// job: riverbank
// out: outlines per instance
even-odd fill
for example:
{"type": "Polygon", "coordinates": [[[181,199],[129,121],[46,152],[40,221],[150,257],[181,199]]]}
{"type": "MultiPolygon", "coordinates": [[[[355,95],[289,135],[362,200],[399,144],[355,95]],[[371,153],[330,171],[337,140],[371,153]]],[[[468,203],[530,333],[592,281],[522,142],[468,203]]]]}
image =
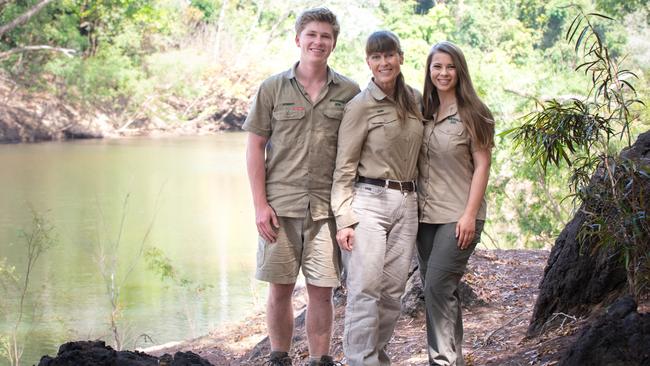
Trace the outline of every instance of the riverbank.
{"type": "Polygon", "coordinates": [[[160,137],[209,135],[223,131],[239,131],[243,123],[248,105],[248,101],[223,98],[216,92],[194,100],[169,99],[161,97],[155,102],[145,102],[138,111],[111,110],[107,111],[97,107],[85,108],[44,92],[30,92],[16,85],[0,80],[0,143],[14,143],[67,140],[72,139],[115,138],[139,136],[160,137]]]}
{"type": "MultiPolygon", "coordinates": [[[[471,258],[464,280],[473,290],[477,297],[464,307],[464,351],[467,365],[554,365],[570,344],[576,339],[578,331],[588,319],[574,319],[568,316],[562,326],[535,339],[527,339],[525,335],[538,291],[537,286],[541,279],[549,252],[541,250],[479,250],[471,258]]],[[[232,324],[216,330],[205,336],[170,346],[146,349],[148,353],[159,355],[181,351],[192,351],[216,365],[261,365],[268,350],[264,314],[259,312],[236,324],[232,324]]],[[[402,315],[388,349],[395,365],[423,365],[427,364],[424,314],[419,310],[412,316],[402,315]]],[[[308,356],[303,319],[305,306],[304,289],[297,289],[294,303],[295,314],[297,318],[292,355],[295,364],[304,364],[308,356]]],[[[338,359],[343,359],[341,340],[343,330],[344,298],[337,303],[332,347],[334,356],[338,359]]]]}

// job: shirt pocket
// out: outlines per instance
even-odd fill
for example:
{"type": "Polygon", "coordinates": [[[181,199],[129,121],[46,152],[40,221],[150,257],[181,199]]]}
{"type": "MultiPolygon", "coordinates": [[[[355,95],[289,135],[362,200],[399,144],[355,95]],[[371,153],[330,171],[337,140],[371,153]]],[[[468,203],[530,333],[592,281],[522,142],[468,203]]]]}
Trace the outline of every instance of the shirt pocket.
{"type": "Polygon", "coordinates": [[[440,147],[441,147],[448,151],[467,148],[468,140],[465,126],[462,122],[455,120],[449,120],[449,119],[436,126],[436,134],[439,139],[440,147]]]}
{"type": "Polygon", "coordinates": [[[273,110],[273,118],[277,121],[293,121],[298,120],[304,118],[305,114],[304,108],[282,108],[273,110]]]}
{"type": "Polygon", "coordinates": [[[324,118],[316,122],[316,130],[328,132],[333,136],[337,136],[339,127],[344,113],[343,108],[329,108],[322,111],[324,118]]]}
{"type": "Polygon", "coordinates": [[[292,108],[278,108],[273,111],[273,122],[271,139],[273,143],[283,143],[284,141],[296,143],[302,140],[302,134],[303,124],[299,122],[304,121],[305,113],[304,107],[294,107],[292,108]]]}
{"type": "Polygon", "coordinates": [[[402,131],[402,127],[399,122],[397,118],[394,114],[390,113],[386,113],[369,117],[369,135],[373,130],[382,131],[384,136],[387,141],[391,141],[399,137],[402,131]]]}
{"type": "Polygon", "coordinates": [[[441,123],[439,127],[439,131],[444,134],[451,136],[461,136],[465,130],[465,129],[464,125],[460,122],[452,122],[446,121],[442,123],[441,123]]]}

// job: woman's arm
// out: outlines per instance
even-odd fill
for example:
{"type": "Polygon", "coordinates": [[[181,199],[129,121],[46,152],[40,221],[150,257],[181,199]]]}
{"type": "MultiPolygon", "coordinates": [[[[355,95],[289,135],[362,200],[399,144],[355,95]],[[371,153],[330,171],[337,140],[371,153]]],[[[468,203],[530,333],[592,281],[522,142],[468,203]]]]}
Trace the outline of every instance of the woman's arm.
{"type": "Polygon", "coordinates": [[[475,232],[476,218],[486,191],[488,181],[491,162],[491,149],[479,149],[472,153],[474,168],[468,200],[464,211],[456,226],[456,236],[458,240],[458,247],[463,250],[469,247],[475,236],[475,232]]]}
{"type": "Polygon", "coordinates": [[[352,251],[354,237],[354,226],[358,221],[352,209],[352,203],[354,192],[354,185],[362,150],[368,131],[361,105],[354,99],[345,106],[345,112],[339,127],[336,164],[334,172],[331,199],[331,204],[336,220],[338,230],[337,235],[337,241],[342,250],[352,251]]]}

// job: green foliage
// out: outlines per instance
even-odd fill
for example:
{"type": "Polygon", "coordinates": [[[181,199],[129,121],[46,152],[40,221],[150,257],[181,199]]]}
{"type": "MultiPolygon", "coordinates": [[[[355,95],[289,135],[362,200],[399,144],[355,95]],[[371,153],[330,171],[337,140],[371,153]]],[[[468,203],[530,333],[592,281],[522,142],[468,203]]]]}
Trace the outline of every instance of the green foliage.
{"type": "Polygon", "coordinates": [[[628,280],[631,291],[638,296],[649,293],[650,289],[650,221],[648,216],[650,205],[650,165],[640,165],[628,159],[610,157],[604,162],[606,174],[597,175],[590,185],[584,187],[578,194],[584,204],[583,211],[587,216],[586,222],[580,234],[583,241],[588,237],[594,237],[596,244],[592,250],[613,248],[618,252],[628,271],[628,280]]]}
{"type": "Polygon", "coordinates": [[[612,16],[619,17],[619,18],[625,15],[633,12],[637,10],[648,6],[650,3],[648,0],[628,0],[624,1],[616,0],[596,0],[595,2],[598,9],[612,16]]]}
{"type": "Polygon", "coordinates": [[[37,309],[26,310],[27,299],[33,300],[40,295],[31,289],[32,285],[32,276],[41,256],[55,245],[58,239],[54,231],[54,227],[45,215],[32,209],[32,222],[29,231],[21,230],[18,235],[24,242],[25,253],[24,272],[20,274],[16,273],[14,266],[7,264],[6,258],[0,258],[0,285],[3,290],[3,295],[0,301],[0,317],[12,326],[6,333],[0,335],[0,357],[7,359],[12,366],[19,365],[23,354],[25,343],[32,330],[31,326],[26,329],[26,324],[34,324],[38,322],[37,315],[37,309]],[[32,317],[27,321],[27,317],[32,317]]]}
{"type": "Polygon", "coordinates": [[[173,265],[171,259],[167,257],[162,249],[155,247],[150,247],[145,250],[144,255],[145,261],[147,265],[147,269],[155,273],[160,276],[161,281],[170,281],[176,285],[190,290],[197,293],[200,293],[213,286],[205,284],[198,284],[189,278],[181,274],[179,270],[173,265]]]}
{"type": "Polygon", "coordinates": [[[631,80],[638,78],[636,74],[622,67],[620,63],[610,52],[603,37],[602,26],[596,22],[600,20],[612,21],[610,17],[596,13],[585,13],[581,10],[567,30],[566,39],[575,45],[574,49],[584,61],[576,66],[576,71],[583,72],[590,77],[591,85],[584,100],[572,99],[565,101],[551,100],[541,105],[541,110],[527,115],[522,126],[503,132],[514,137],[517,147],[521,147],[546,174],[550,163],[558,168],[565,164],[571,171],[570,186],[586,217],[580,236],[596,238],[593,251],[605,248],[618,254],[628,270],[628,283],[631,292],[638,296],[648,292],[647,281],[650,270],[649,246],[650,240],[650,228],[646,214],[650,204],[645,187],[650,186],[648,167],[644,166],[638,167],[630,161],[616,158],[613,149],[617,138],[631,144],[631,126],[637,119],[633,108],[644,103],[638,97],[631,80]]]}
{"type": "Polygon", "coordinates": [[[197,282],[182,274],[178,269],[159,247],[150,247],[145,250],[144,256],[147,264],[147,269],[159,275],[161,280],[170,282],[176,287],[181,289],[181,293],[184,310],[183,314],[194,335],[195,331],[197,327],[195,314],[200,313],[200,309],[203,297],[206,295],[206,291],[213,287],[212,285],[197,282]]]}

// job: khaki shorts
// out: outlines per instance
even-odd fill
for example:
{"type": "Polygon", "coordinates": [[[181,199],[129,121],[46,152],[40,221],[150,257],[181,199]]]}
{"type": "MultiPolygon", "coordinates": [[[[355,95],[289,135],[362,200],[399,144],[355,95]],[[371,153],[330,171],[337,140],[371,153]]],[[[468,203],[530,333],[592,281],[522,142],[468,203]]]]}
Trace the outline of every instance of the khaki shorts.
{"type": "Polygon", "coordinates": [[[314,222],[309,214],[304,218],[278,217],[280,227],[278,233],[278,237],[275,243],[268,243],[260,236],[258,242],[256,279],[277,284],[290,284],[295,283],[301,266],[307,284],[322,287],[337,287],[340,283],[340,262],[339,249],[335,239],[336,231],[336,224],[333,218],[325,219],[314,222]]]}

